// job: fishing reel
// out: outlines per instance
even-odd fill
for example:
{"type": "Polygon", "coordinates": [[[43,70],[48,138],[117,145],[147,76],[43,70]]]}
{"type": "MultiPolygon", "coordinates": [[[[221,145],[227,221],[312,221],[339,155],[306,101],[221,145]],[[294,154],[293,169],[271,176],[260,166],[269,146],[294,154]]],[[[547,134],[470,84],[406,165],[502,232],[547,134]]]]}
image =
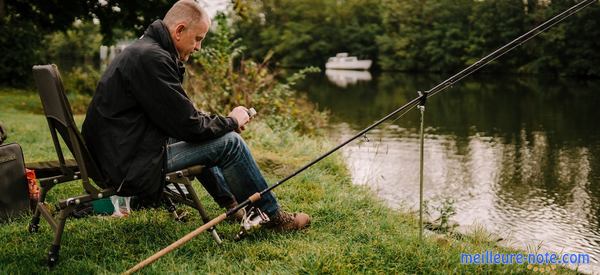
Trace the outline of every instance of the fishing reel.
{"type": "Polygon", "coordinates": [[[250,209],[245,211],[241,223],[241,228],[234,238],[235,241],[240,241],[251,233],[257,230],[270,221],[269,216],[258,208],[253,206],[250,209]]]}

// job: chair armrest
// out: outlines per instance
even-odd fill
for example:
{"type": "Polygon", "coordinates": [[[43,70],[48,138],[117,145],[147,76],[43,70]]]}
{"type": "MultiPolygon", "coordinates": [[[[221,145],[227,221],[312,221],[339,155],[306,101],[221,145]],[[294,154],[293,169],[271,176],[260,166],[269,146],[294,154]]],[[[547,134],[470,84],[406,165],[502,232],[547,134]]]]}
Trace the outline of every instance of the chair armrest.
{"type": "Polygon", "coordinates": [[[196,165],[187,168],[167,173],[164,178],[168,181],[173,180],[171,179],[176,179],[184,177],[191,177],[197,175],[198,175],[202,172],[205,167],[205,166],[200,165],[196,165]]]}
{"type": "MultiPolygon", "coordinates": [[[[40,162],[26,163],[25,166],[27,169],[34,170],[37,178],[46,178],[59,176],[64,175],[60,168],[60,163],[57,159],[53,161],[44,161],[40,162]]],[[[65,161],[66,168],[74,173],[78,172],[79,168],[75,160],[71,159],[65,161]]]]}

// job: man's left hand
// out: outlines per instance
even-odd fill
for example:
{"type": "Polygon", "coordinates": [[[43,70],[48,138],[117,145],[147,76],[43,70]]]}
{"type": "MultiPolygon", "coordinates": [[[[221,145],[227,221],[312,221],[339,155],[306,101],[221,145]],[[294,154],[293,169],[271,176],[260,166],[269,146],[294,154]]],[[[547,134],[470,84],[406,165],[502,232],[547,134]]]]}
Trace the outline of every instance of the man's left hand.
{"type": "Polygon", "coordinates": [[[245,130],[245,125],[250,121],[250,117],[248,114],[248,110],[246,107],[242,106],[237,106],[229,113],[228,117],[231,117],[233,118],[237,121],[239,128],[235,131],[239,133],[244,130],[245,130]]]}

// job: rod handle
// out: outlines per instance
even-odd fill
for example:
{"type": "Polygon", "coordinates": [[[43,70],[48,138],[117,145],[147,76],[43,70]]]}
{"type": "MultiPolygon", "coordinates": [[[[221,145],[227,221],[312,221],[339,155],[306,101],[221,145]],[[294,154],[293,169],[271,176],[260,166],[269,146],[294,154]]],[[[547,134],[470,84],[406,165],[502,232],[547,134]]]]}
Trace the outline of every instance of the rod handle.
{"type": "Polygon", "coordinates": [[[254,194],[249,197],[248,200],[252,203],[253,203],[261,199],[261,196],[259,192],[258,192],[254,194]]]}
{"type": "Polygon", "coordinates": [[[153,255],[142,261],[130,269],[124,272],[123,274],[132,274],[138,271],[144,267],[154,262],[163,256],[167,254],[181,246],[189,241],[196,236],[219,223],[226,218],[226,214],[224,213],[186,235],[170,245],[161,250],[153,255]]]}

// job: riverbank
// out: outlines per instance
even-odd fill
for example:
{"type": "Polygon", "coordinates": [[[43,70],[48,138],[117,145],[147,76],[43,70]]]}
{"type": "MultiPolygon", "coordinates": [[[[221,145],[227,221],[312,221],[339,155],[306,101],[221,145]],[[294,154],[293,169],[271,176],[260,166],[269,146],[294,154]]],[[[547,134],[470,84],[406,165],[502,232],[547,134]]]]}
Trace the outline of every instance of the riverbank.
{"type": "MultiPolygon", "coordinates": [[[[161,273],[294,273],[424,273],[530,273],[539,266],[514,265],[465,265],[460,263],[460,253],[481,253],[489,250],[498,253],[517,253],[506,248],[499,247],[487,234],[480,232],[459,239],[436,236],[425,236],[422,242],[418,239],[418,224],[413,214],[389,209],[366,188],[352,185],[348,172],[339,155],[334,154],[275,190],[281,205],[289,211],[305,211],[314,218],[311,227],[300,232],[280,233],[264,230],[260,231],[241,242],[231,240],[239,225],[224,222],[217,229],[226,240],[220,247],[207,234],[203,234],[145,269],[144,272],[161,273]]],[[[97,216],[69,220],[63,239],[59,265],[51,272],[62,273],[115,273],[122,272],[198,227],[202,223],[195,212],[187,223],[176,223],[165,210],[134,211],[129,218],[119,219],[97,216]]],[[[275,132],[259,119],[251,123],[244,135],[269,181],[273,183],[333,146],[325,137],[305,137],[291,131],[275,132]]],[[[55,155],[44,116],[31,112],[39,108],[37,96],[34,92],[0,89],[0,119],[8,129],[9,141],[21,143],[27,162],[54,159],[55,155]]],[[[45,256],[51,241],[51,230],[43,220],[39,234],[29,234],[26,229],[30,216],[23,216],[0,226],[0,243],[4,244],[0,252],[0,273],[45,273],[50,271],[44,266],[45,256]]],[[[70,194],[76,194],[81,189],[77,183],[58,187],[49,196],[49,201],[70,194]]],[[[202,190],[202,200],[211,216],[216,216],[222,212],[202,190]]],[[[573,271],[558,268],[552,272],[569,273],[573,271]]],[[[83,115],[76,115],[76,121],[80,126],[83,115]]]]}

